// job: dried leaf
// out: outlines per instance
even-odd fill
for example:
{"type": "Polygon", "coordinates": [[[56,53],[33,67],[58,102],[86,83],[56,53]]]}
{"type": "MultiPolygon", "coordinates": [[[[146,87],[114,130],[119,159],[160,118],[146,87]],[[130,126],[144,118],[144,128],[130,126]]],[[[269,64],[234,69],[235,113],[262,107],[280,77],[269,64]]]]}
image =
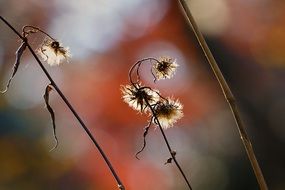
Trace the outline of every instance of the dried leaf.
{"type": "Polygon", "coordinates": [[[172,163],[173,157],[177,156],[176,155],[176,151],[173,151],[172,149],[171,153],[172,157],[168,158],[166,162],[163,164],[165,165],[171,163],[172,163]]]}
{"type": "Polygon", "coordinates": [[[146,146],[146,137],[147,135],[152,122],[152,119],[151,119],[148,125],[148,127],[147,125],[144,129],[143,140],[143,145],[141,149],[136,153],[135,157],[139,160],[138,155],[139,154],[143,151],[146,146]]]}
{"type": "Polygon", "coordinates": [[[173,158],[171,157],[172,158],[168,158],[166,162],[165,161],[164,165],[171,163],[172,163],[173,158]]]}
{"type": "Polygon", "coordinates": [[[18,69],[20,62],[21,57],[23,54],[25,50],[27,45],[26,42],[23,41],[18,49],[17,48],[16,55],[16,59],[13,67],[13,71],[7,84],[5,90],[1,91],[1,93],[3,93],[7,92],[8,89],[12,80],[16,73],[18,69]]]}
{"type": "Polygon", "coordinates": [[[58,140],[56,134],[55,116],[54,112],[50,105],[49,104],[49,94],[52,89],[52,84],[50,84],[46,87],[44,97],[43,95],[46,105],[46,106],[50,114],[52,120],[53,128],[53,133],[56,145],[55,143],[55,146],[49,151],[55,150],[53,149],[57,148],[58,144],[58,140]]]}

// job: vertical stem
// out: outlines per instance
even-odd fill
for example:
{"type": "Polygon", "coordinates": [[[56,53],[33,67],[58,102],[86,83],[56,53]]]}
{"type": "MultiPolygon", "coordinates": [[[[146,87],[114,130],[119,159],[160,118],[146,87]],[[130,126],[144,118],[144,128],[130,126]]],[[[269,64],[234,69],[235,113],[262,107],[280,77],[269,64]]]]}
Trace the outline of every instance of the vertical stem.
{"type": "Polygon", "coordinates": [[[65,96],[61,91],[41,62],[32,48],[25,37],[24,37],[12,26],[1,16],[0,15],[0,19],[11,29],[26,43],[28,48],[47,77],[50,80],[51,84],[65,103],[76,118],[82,127],[94,144],[100,153],[104,160],[108,166],[112,174],[117,182],[118,186],[120,190],[125,190],[125,188],[121,181],[119,177],[116,173],[112,165],[105,154],[101,147],[95,139],[94,137],[83,121],[79,116],[75,110],[69,102],[65,96]]]}
{"type": "Polygon", "coordinates": [[[167,138],[157,117],[153,109],[146,98],[144,98],[145,101],[147,105],[150,109],[154,118],[157,122],[157,126],[158,125],[161,132],[163,136],[165,142],[167,146],[169,152],[176,165],[184,179],[187,184],[188,188],[191,190],[192,190],[191,184],[190,183],[183,171],[181,167],[176,159],[175,155],[175,151],[172,150],[167,138]]]}
{"type": "Polygon", "coordinates": [[[231,91],[218,66],[206,42],[195,21],[185,0],[179,0],[180,3],[185,13],[188,20],[188,23],[191,27],[204,53],[204,54],[208,61],[217,80],[228,103],[236,123],[240,136],[246,151],[256,178],[258,182],[259,186],[261,190],[267,190],[268,188],[260,167],[255,155],[250,139],[246,132],[244,123],[243,123],[236,103],[235,98],[231,91]]]}
{"type": "Polygon", "coordinates": [[[124,188],[120,179],[119,178],[110,162],[104,152],[87,127],[83,121],[79,116],[75,110],[69,102],[65,96],[61,91],[57,85],[53,80],[37,56],[34,51],[28,43],[27,46],[30,51],[47,77],[50,81],[52,86],[53,86],[60,96],[65,103],[76,118],[89,137],[92,141],[100,153],[106,163],[111,171],[116,180],[118,184],[119,188],[123,190],[124,188]]]}

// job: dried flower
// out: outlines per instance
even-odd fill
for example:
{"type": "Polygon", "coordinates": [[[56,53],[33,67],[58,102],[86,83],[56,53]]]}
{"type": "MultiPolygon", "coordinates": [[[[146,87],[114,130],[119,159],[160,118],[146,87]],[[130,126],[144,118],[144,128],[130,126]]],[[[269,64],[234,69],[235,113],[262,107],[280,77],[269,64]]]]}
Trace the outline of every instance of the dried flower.
{"type": "Polygon", "coordinates": [[[153,68],[155,78],[158,80],[163,79],[170,79],[173,75],[175,71],[178,66],[178,65],[175,60],[169,57],[160,57],[158,61],[154,63],[152,68],[153,68]]]}
{"type": "Polygon", "coordinates": [[[50,65],[52,66],[55,65],[59,65],[63,60],[67,59],[72,56],[71,55],[68,47],[62,47],[62,45],[57,41],[46,38],[40,48],[37,50],[38,54],[50,65]]]}
{"type": "Polygon", "coordinates": [[[178,120],[183,117],[183,113],[182,110],[183,106],[182,105],[178,100],[174,101],[174,100],[168,98],[168,99],[158,103],[154,108],[155,113],[160,123],[162,128],[166,129],[172,127],[174,123],[178,120]]]}
{"type": "Polygon", "coordinates": [[[146,104],[145,98],[150,105],[157,103],[159,101],[160,97],[158,94],[158,91],[155,90],[155,91],[148,87],[141,86],[140,84],[135,84],[133,85],[128,85],[122,86],[121,90],[122,92],[122,97],[124,101],[125,102],[131,107],[135,110],[142,112],[146,112],[148,109],[147,102],[146,104]]]}

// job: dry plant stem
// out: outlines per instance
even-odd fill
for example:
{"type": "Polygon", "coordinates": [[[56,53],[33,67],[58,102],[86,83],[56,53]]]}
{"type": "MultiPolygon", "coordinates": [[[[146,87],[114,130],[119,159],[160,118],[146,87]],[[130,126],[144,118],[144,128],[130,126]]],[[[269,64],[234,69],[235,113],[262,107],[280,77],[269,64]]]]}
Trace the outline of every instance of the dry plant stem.
{"type": "Polygon", "coordinates": [[[179,0],[182,7],[186,14],[189,24],[191,27],[204,53],[217,79],[231,110],[238,128],[240,136],[247,153],[248,157],[250,161],[257,180],[260,188],[262,190],[267,190],[268,188],[265,180],[262,173],[261,169],[257,160],[250,140],[245,129],[245,125],[243,123],[234,97],[215,60],[202,34],[198,28],[196,23],[185,0],[179,0]]]}
{"type": "Polygon", "coordinates": [[[22,29],[24,33],[25,34],[29,34],[26,32],[26,28],[30,28],[34,30],[35,30],[35,32],[39,31],[40,32],[47,36],[54,41],[56,41],[56,40],[44,31],[37,27],[36,27],[29,25],[25,25],[22,29]]]}
{"type": "Polygon", "coordinates": [[[129,75],[129,80],[134,87],[136,88],[136,87],[135,83],[137,83],[139,80],[139,69],[141,65],[144,61],[154,61],[159,62],[157,59],[149,57],[150,58],[145,58],[138,61],[130,68],[129,75]],[[138,78],[137,77],[137,82],[135,82],[133,81],[132,76],[133,71],[135,68],[136,66],[137,68],[137,69],[136,73],[138,78]]]}
{"type": "Polygon", "coordinates": [[[183,171],[181,167],[176,159],[175,155],[175,151],[172,150],[167,138],[165,134],[157,117],[153,109],[149,103],[147,99],[144,98],[145,101],[147,105],[150,109],[154,118],[154,120],[156,120],[158,126],[163,136],[165,142],[167,146],[169,152],[171,156],[177,167],[182,175],[190,190],[192,190],[191,184],[190,183],[183,171]]]}
{"type": "Polygon", "coordinates": [[[18,33],[16,29],[12,26],[1,16],[0,15],[0,19],[24,41],[27,43],[27,46],[30,51],[45,74],[49,80],[50,80],[51,84],[60,96],[65,103],[76,118],[78,120],[82,127],[85,131],[96,147],[100,153],[104,160],[108,166],[118,185],[119,189],[124,190],[125,190],[125,188],[121,181],[119,177],[116,173],[112,165],[108,159],[104,152],[93,136],[89,130],[70,103],[69,102],[65,96],[61,91],[57,85],[47,71],[39,59],[34,51],[30,45],[27,41],[27,38],[23,37],[20,33],[18,33]]]}

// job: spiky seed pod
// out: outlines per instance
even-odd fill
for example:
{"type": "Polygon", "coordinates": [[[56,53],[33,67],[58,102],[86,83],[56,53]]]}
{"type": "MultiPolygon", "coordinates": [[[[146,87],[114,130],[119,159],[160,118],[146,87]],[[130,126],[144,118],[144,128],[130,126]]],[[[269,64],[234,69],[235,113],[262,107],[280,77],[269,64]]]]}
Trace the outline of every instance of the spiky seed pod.
{"type": "Polygon", "coordinates": [[[161,126],[163,129],[167,129],[173,126],[173,124],[183,117],[183,111],[182,113],[183,106],[178,100],[174,100],[169,98],[168,99],[160,102],[155,106],[154,107],[154,111],[158,120],[161,125],[161,126]]]}
{"type": "Polygon", "coordinates": [[[144,113],[149,109],[145,100],[151,105],[156,103],[159,101],[160,97],[157,90],[153,90],[150,88],[142,86],[139,84],[136,84],[132,85],[128,85],[122,86],[121,90],[122,92],[122,97],[124,101],[125,102],[131,107],[135,110],[139,111],[143,113],[144,113]]]}
{"type": "Polygon", "coordinates": [[[64,61],[65,60],[69,60],[67,59],[71,57],[71,55],[68,47],[64,47],[57,41],[52,40],[48,38],[44,40],[44,41],[40,47],[41,48],[38,48],[37,52],[42,58],[45,61],[51,66],[58,65],[64,61]]]}
{"type": "Polygon", "coordinates": [[[164,79],[168,79],[172,78],[175,72],[178,65],[175,60],[169,57],[160,57],[157,62],[154,63],[152,68],[154,72],[154,75],[157,80],[164,79]]]}

